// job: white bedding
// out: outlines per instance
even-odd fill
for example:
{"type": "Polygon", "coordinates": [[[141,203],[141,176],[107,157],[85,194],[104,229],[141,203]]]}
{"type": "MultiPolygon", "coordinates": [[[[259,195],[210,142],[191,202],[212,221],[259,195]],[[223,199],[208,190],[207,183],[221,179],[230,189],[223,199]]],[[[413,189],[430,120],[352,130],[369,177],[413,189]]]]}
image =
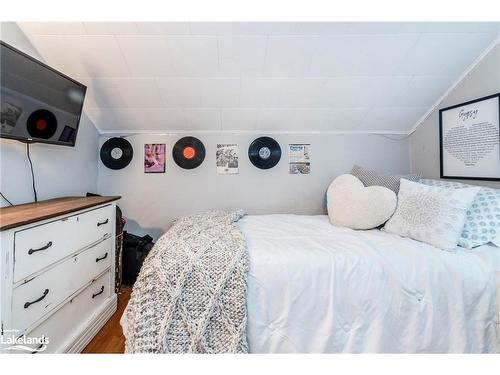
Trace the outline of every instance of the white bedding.
{"type": "MultiPolygon", "coordinates": [[[[357,231],[331,226],[326,216],[269,215],[265,216],[246,216],[238,222],[247,242],[250,267],[247,282],[247,334],[250,353],[307,352],[500,352],[500,338],[496,292],[495,270],[500,270],[500,249],[492,246],[482,246],[473,250],[461,250],[457,253],[446,252],[426,244],[377,230],[357,231]]],[[[123,318],[122,327],[127,329],[123,318]]]]}
{"type": "Polygon", "coordinates": [[[238,223],[246,238],[250,263],[247,300],[248,316],[247,333],[250,351],[256,353],[298,352],[500,352],[497,311],[495,271],[500,269],[500,249],[492,246],[483,246],[472,250],[453,253],[443,251],[426,244],[377,230],[357,231],[330,226],[326,216],[270,215],[266,216],[246,216],[238,223]]]}

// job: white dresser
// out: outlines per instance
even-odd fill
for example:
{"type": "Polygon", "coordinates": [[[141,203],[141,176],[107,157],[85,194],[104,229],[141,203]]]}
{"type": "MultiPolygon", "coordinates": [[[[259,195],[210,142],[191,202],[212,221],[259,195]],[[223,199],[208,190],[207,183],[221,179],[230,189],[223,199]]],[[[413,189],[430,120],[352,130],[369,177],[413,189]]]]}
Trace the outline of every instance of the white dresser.
{"type": "Polygon", "coordinates": [[[115,266],[115,233],[116,201],[120,197],[69,197],[0,209],[0,303],[0,314],[1,328],[0,353],[44,353],[81,352],[116,310],[117,300],[114,288],[115,266]]]}

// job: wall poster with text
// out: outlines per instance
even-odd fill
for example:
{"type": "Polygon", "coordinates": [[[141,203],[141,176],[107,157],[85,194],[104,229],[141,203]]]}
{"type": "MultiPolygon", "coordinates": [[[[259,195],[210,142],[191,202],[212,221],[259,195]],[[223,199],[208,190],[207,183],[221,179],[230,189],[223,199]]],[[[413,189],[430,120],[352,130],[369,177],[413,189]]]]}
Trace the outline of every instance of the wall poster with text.
{"type": "Polygon", "coordinates": [[[217,144],[216,153],[216,165],[218,174],[238,174],[238,148],[237,144],[217,144]]]}
{"type": "Polygon", "coordinates": [[[289,144],[289,174],[310,174],[310,144],[289,144]]]}
{"type": "Polygon", "coordinates": [[[439,110],[440,130],[440,174],[442,178],[449,178],[479,180],[500,180],[500,93],[439,110]]]}

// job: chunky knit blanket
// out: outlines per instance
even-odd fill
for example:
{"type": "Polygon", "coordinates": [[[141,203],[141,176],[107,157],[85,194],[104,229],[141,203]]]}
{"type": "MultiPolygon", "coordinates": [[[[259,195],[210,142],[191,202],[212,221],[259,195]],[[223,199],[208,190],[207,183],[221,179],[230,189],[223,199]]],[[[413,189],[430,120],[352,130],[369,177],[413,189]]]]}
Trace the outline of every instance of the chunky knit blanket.
{"type": "Polygon", "coordinates": [[[244,237],[235,223],[243,216],[242,212],[213,212],[189,216],[178,220],[157,242],[145,260],[133,289],[126,314],[128,324],[125,349],[127,353],[248,353],[246,335],[246,275],[248,268],[248,258],[244,237]]]}

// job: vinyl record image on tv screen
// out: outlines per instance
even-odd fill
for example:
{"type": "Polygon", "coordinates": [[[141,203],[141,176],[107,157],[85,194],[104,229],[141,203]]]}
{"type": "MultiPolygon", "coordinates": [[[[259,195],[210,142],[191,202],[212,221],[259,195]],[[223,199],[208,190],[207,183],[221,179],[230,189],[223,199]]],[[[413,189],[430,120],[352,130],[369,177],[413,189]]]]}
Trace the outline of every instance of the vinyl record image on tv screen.
{"type": "Polygon", "coordinates": [[[50,143],[71,146],[75,144],[86,91],[86,87],[78,82],[3,42],[0,42],[1,47],[0,54],[1,59],[0,96],[1,100],[0,115],[0,137],[22,141],[50,143]]]}

